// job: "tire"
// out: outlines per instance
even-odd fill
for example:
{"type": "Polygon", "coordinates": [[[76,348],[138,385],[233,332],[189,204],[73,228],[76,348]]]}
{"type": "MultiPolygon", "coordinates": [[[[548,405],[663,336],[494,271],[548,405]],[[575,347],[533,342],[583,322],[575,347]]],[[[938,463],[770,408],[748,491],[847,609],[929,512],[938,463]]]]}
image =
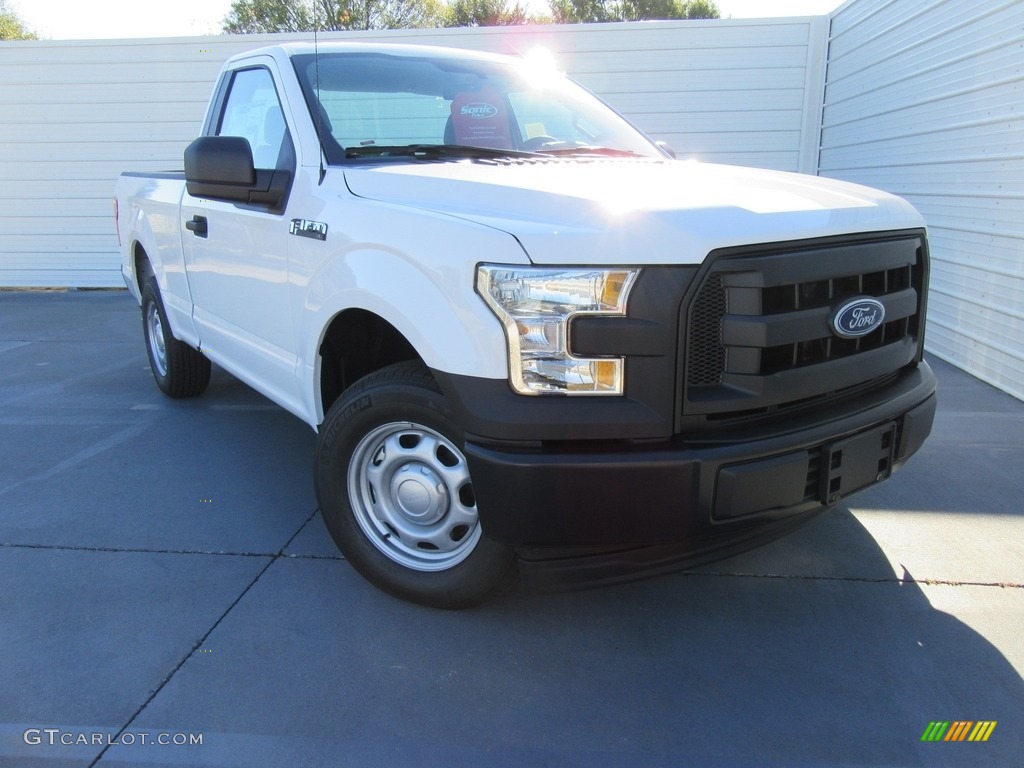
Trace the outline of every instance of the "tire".
{"type": "Polygon", "coordinates": [[[178,340],[172,336],[166,314],[155,278],[151,277],[145,282],[142,292],[142,316],[143,332],[151,368],[158,387],[168,396],[176,399],[193,397],[202,394],[209,384],[211,373],[211,362],[197,350],[178,340]]]}
{"type": "Polygon", "coordinates": [[[327,527],[339,549],[361,575],[383,591],[408,601],[436,608],[455,609],[473,606],[512,583],[515,573],[513,552],[509,547],[487,538],[479,522],[467,461],[462,451],[463,435],[428,369],[418,363],[399,363],[369,375],[345,392],[331,407],[320,430],[315,455],[315,486],[320,509],[327,527]]]}

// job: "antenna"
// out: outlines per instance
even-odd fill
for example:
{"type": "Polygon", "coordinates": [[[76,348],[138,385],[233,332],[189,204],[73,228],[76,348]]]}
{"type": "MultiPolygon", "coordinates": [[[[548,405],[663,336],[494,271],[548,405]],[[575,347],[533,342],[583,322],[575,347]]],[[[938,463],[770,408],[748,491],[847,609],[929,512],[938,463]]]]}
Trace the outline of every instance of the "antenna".
{"type": "Polygon", "coordinates": [[[314,39],[315,86],[316,96],[316,104],[314,120],[320,151],[319,157],[320,171],[318,184],[322,184],[325,177],[324,157],[325,151],[322,136],[322,119],[323,109],[320,93],[319,59],[318,52],[318,30],[319,24],[317,10],[318,2],[313,1],[314,39]]]}

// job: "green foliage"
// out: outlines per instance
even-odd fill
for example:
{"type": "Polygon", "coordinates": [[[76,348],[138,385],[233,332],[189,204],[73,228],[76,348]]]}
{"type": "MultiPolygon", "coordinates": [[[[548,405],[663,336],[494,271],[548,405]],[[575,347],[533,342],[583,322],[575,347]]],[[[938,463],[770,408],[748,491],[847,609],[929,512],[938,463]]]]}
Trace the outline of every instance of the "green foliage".
{"type": "Polygon", "coordinates": [[[37,39],[37,35],[32,31],[26,27],[24,23],[16,13],[7,9],[4,0],[0,0],[0,40],[32,40],[37,39]]]}
{"type": "Polygon", "coordinates": [[[507,0],[449,0],[445,13],[444,26],[451,27],[496,26],[524,25],[528,19],[526,9],[518,2],[512,3],[507,0]]]}
{"type": "Polygon", "coordinates": [[[240,34],[279,32],[307,32],[316,29],[329,31],[387,29],[440,26],[442,22],[444,10],[437,0],[235,0],[222,26],[225,33],[240,34]]]}
{"type": "Polygon", "coordinates": [[[334,26],[320,27],[331,29],[358,29],[362,30],[383,29],[415,28],[440,26],[442,10],[437,0],[315,0],[321,10],[318,16],[330,18],[334,26]]]}
{"type": "Polygon", "coordinates": [[[552,17],[544,18],[528,15],[524,0],[234,0],[229,13],[223,22],[223,32],[237,34],[283,32],[309,32],[315,28],[328,31],[439,27],[496,26],[554,22],[565,23],[632,21],[655,19],[686,19],[719,18],[719,10],[714,0],[549,0],[552,17]]]}
{"type": "Polygon", "coordinates": [[[720,11],[715,0],[688,0],[679,4],[683,6],[682,12],[686,15],[678,18],[695,19],[720,19],[720,11]]]}
{"type": "Polygon", "coordinates": [[[558,23],[596,23],[614,20],[609,17],[609,3],[605,0],[548,0],[554,20],[558,23]]]}
{"type": "Polygon", "coordinates": [[[559,23],[585,23],[671,19],[720,19],[720,12],[714,0],[549,0],[554,20],[559,23]]]}
{"type": "Polygon", "coordinates": [[[311,8],[307,3],[290,0],[235,0],[222,23],[223,32],[231,34],[256,34],[276,32],[290,32],[311,31],[313,27],[311,8]]]}

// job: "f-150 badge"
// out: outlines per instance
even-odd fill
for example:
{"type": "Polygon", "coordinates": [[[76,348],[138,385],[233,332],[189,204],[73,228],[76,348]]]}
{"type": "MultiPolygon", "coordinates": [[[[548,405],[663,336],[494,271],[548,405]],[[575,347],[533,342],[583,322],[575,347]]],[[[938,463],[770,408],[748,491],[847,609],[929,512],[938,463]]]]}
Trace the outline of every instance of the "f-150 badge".
{"type": "Polygon", "coordinates": [[[325,241],[327,237],[328,226],[326,223],[302,219],[291,219],[290,234],[325,241]]]}

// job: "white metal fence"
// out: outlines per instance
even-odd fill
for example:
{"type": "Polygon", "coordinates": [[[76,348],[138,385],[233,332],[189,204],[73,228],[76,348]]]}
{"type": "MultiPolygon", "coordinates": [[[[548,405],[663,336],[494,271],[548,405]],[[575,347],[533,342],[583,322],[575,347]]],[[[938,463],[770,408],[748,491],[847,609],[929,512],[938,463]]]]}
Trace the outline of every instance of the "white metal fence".
{"type": "Polygon", "coordinates": [[[938,0],[926,3],[897,0],[855,0],[838,9],[832,20],[819,169],[819,173],[886,189],[909,199],[927,218],[933,262],[927,336],[928,351],[1024,399],[1024,74],[1024,4],[1017,0],[938,0]]]}

